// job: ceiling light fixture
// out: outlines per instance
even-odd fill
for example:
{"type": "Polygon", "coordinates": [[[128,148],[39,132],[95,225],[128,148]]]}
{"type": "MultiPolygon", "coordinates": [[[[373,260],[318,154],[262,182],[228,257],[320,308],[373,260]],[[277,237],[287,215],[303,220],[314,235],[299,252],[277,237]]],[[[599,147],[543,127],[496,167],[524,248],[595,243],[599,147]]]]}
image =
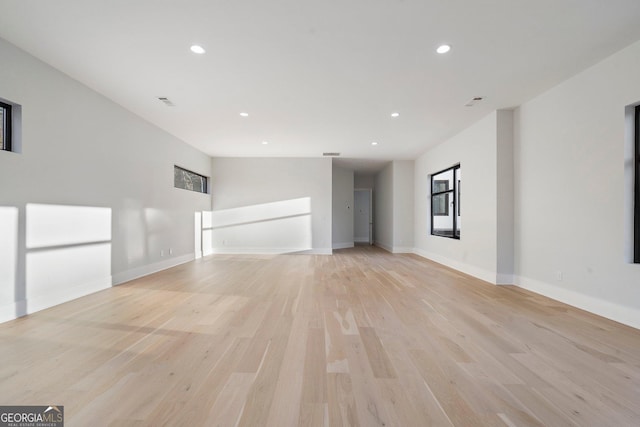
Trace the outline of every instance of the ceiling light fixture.
{"type": "Polygon", "coordinates": [[[374,142],[376,141],[372,142],[371,143],[372,146],[377,146],[378,144],[378,142],[374,142]]]}
{"type": "Polygon", "coordinates": [[[399,116],[400,114],[397,112],[393,112],[392,114],[391,112],[391,117],[395,118],[399,116]]]}
{"type": "Polygon", "coordinates": [[[436,50],[437,53],[442,54],[449,52],[451,48],[451,46],[449,45],[444,44],[444,45],[439,46],[436,50]]]}
{"type": "Polygon", "coordinates": [[[262,141],[262,145],[267,145],[270,143],[267,141],[262,141]]]}
{"type": "Polygon", "coordinates": [[[250,115],[246,112],[242,112],[238,114],[241,114],[239,115],[243,117],[247,117],[250,115]]]}
{"type": "Polygon", "coordinates": [[[203,54],[206,52],[204,48],[202,46],[196,45],[192,45],[190,48],[190,50],[194,53],[199,54],[203,54]]]}

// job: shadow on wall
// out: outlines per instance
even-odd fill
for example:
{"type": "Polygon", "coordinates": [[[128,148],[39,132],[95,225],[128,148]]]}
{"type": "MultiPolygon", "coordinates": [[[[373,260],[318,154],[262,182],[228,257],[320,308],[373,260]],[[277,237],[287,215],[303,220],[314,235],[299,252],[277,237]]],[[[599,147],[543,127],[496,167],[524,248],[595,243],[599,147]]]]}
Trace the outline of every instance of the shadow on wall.
{"type": "MultiPolygon", "coordinates": [[[[311,201],[310,197],[299,198],[228,209],[196,213],[196,225],[200,219],[201,228],[196,227],[195,242],[201,242],[202,254],[207,255],[213,253],[288,253],[312,250],[312,222],[311,201]]],[[[196,247],[196,253],[200,252],[196,247]]]]}
{"type": "Polygon", "coordinates": [[[25,209],[24,230],[21,226],[18,207],[0,207],[0,321],[4,321],[43,309],[111,286],[111,208],[39,204],[26,204],[25,209]]]}

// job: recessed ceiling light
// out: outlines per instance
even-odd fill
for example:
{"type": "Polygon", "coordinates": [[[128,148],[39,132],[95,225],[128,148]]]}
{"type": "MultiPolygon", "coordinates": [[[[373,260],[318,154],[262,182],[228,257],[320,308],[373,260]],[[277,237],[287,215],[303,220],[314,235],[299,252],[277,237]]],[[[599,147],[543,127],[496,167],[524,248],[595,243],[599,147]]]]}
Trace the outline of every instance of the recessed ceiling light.
{"type": "Polygon", "coordinates": [[[451,48],[449,45],[444,44],[444,45],[439,46],[436,51],[437,53],[442,54],[449,52],[451,48]]]}
{"type": "Polygon", "coordinates": [[[240,116],[244,117],[248,117],[250,115],[246,112],[242,112],[241,111],[240,116]]]}
{"type": "Polygon", "coordinates": [[[376,141],[372,142],[371,143],[372,146],[377,146],[378,144],[378,142],[374,142],[376,141]]]}
{"type": "Polygon", "coordinates": [[[203,54],[206,52],[204,48],[202,46],[196,45],[192,45],[190,48],[190,50],[194,53],[199,54],[203,54]]]}
{"type": "Polygon", "coordinates": [[[268,145],[270,143],[267,141],[262,141],[263,146],[264,145],[268,145]]]}
{"type": "Polygon", "coordinates": [[[392,114],[391,112],[391,117],[395,118],[399,116],[399,113],[397,112],[393,112],[392,114]]]}

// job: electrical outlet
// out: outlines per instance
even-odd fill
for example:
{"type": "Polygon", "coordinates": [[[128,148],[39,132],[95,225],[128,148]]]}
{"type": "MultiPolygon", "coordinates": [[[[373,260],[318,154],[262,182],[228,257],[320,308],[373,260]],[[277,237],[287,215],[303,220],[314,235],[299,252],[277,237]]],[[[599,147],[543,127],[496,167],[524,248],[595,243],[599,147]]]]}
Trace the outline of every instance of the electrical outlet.
{"type": "Polygon", "coordinates": [[[557,271],[556,274],[556,278],[558,281],[562,281],[563,279],[563,272],[561,271],[557,271]]]}
{"type": "Polygon", "coordinates": [[[169,255],[173,255],[173,249],[171,248],[169,248],[169,255]]]}

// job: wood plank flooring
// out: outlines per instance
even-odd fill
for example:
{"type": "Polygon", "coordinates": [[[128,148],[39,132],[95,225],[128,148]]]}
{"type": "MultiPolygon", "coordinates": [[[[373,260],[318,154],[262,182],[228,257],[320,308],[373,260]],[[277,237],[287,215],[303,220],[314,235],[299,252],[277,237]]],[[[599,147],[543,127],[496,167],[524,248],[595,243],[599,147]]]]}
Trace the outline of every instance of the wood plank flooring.
{"type": "Polygon", "coordinates": [[[0,404],[64,405],[67,426],[500,426],[640,426],[640,331],[513,287],[493,286],[413,255],[393,255],[369,246],[338,251],[332,256],[300,255],[256,256],[211,256],[0,325],[0,404]]]}

